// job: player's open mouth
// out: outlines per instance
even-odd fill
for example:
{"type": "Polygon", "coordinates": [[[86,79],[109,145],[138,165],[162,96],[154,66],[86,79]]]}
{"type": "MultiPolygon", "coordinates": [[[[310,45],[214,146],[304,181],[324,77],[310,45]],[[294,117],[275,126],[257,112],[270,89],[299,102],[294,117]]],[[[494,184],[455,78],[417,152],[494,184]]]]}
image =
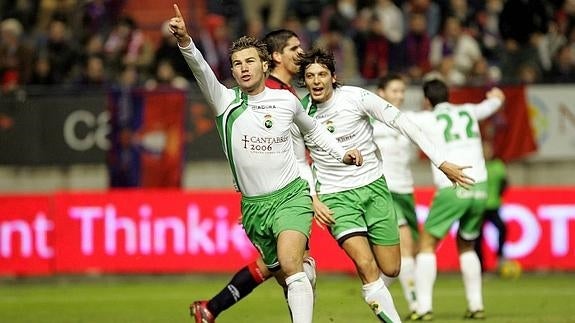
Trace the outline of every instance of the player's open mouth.
{"type": "Polygon", "coordinates": [[[251,75],[242,75],[241,78],[243,81],[249,81],[251,79],[251,75]]]}
{"type": "Polygon", "coordinates": [[[323,88],[314,88],[316,87],[312,88],[312,93],[316,95],[318,95],[322,93],[323,92],[323,88]]]}

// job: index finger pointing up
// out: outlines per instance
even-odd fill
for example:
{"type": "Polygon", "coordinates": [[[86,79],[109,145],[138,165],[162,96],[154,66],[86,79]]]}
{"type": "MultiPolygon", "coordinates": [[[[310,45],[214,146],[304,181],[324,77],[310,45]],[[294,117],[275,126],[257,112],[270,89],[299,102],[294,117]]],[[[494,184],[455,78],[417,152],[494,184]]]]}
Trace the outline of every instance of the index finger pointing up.
{"type": "Polygon", "coordinates": [[[183,18],[181,13],[177,4],[173,4],[174,10],[175,10],[175,14],[177,18],[183,18]]]}

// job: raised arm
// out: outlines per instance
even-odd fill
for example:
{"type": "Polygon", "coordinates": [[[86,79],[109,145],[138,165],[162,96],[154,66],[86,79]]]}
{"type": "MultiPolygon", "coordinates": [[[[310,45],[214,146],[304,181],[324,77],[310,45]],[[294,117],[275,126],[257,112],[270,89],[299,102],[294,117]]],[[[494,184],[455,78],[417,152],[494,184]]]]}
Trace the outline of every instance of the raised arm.
{"type": "Polygon", "coordinates": [[[486,93],[486,99],[480,103],[472,110],[478,120],[482,120],[487,118],[497,111],[502,105],[505,100],[505,96],[502,90],[496,87],[486,93]]]}
{"type": "Polygon", "coordinates": [[[233,90],[228,89],[222,84],[218,80],[211,68],[195,45],[191,37],[188,33],[186,28],[185,21],[177,5],[173,4],[175,15],[169,21],[169,30],[176,39],[178,43],[179,48],[196,79],[199,87],[209,104],[218,115],[222,114],[227,105],[234,98],[233,90]]]}
{"type": "Polygon", "coordinates": [[[428,157],[435,166],[439,169],[456,185],[460,185],[466,188],[473,184],[473,180],[462,171],[470,166],[462,166],[446,161],[436,145],[432,142],[428,138],[418,125],[413,122],[397,108],[382,98],[368,91],[369,93],[361,96],[363,101],[363,107],[368,115],[380,121],[397,130],[418,146],[428,157]]]}

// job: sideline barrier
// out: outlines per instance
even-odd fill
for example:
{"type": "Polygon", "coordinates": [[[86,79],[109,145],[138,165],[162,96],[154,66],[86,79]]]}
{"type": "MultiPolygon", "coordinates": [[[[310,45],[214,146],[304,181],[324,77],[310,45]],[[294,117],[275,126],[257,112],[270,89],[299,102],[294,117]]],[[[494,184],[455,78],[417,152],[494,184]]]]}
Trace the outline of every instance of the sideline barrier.
{"type": "MultiPolygon", "coordinates": [[[[237,222],[240,196],[232,191],[128,190],[103,192],[58,192],[53,194],[5,195],[0,197],[0,276],[18,275],[29,276],[69,273],[163,273],[232,272],[258,255],[237,222]]],[[[509,235],[505,250],[507,256],[520,262],[526,271],[541,270],[563,271],[575,269],[575,187],[527,187],[508,189],[501,214],[509,229],[509,235]]],[[[312,255],[317,259],[319,271],[327,272],[353,272],[355,268],[325,230],[314,226],[311,243],[312,255]]],[[[438,252],[438,266],[440,271],[458,270],[458,258],[456,254],[452,227],[451,234],[440,246],[438,252]]],[[[430,187],[416,190],[417,210],[421,221],[425,218],[434,191],[430,187]]],[[[493,227],[487,225],[484,231],[487,237],[486,260],[487,268],[493,268],[494,260],[491,251],[496,246],[496,234],[493,227]]]]}

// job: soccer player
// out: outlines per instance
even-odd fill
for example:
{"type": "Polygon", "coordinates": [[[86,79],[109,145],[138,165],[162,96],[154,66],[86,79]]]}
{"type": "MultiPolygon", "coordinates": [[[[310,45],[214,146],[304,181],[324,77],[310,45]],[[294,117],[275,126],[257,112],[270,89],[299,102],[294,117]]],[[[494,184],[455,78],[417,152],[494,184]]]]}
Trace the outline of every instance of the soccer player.
{"type": "Polygon", "coordinates": [[[437,272],[435,252],[439,242],[447,234],[453,223],[459,220],[457,235],[457,245],[466,298],[469,305],[464,318],[471,319],[481,319],[485,318],[482,294],[482,282],[480,262],[474,248],[474,240],[478,237],[482,222],[482,215],[487,195],[487,177],[478,122],[494,113],[502,104],[505,97],[500,89],[494,88],[487,92],[485,100],[478,104],[468,104],[456,105],[448,102],[448,86],[441,80],[434,79],[424,82],[423,87],[425,103],[428,107],[432,107],[433,111],[419,112],[414,121],[437,141],[442,143],[442,150],[447,158],[455,162],[472,166],[466,171],[476,182],[473,186],[466,189],[453,185],[451,181],[433,167],[432,173],[437,190],[433,199],[428,216],[424,224],[424,230],[420,232],[419,245],[415,268],[416,276],[416,284],[417,312],[411,316],[411,320],[429,321],[433,319],[432,306],[432,294],[437,272]]]}
{"type": "Polygon", "coordinates": [[[392,298],[380,274],[395,278],[399,273],[400,267],[399,234],[396,216],[391,197],[384,178],[379,151],[373,140],[373,131],[369,118],[374,118],[399,131],[414,141],[447,176],[457,183],[468,186],[473,181],[463,173],[463,168],[445,161],[432,143],[425,137],[420,129],[403,116],[398,109],[372,92],[356,87],[339,85],[336,79],[334,56],[323,49],[316,48],[304,54],[300,60],[299,78],[310,93],[301,100],[308,114],[324,126],[343,147],[356,147],[363,152],[364,164],[359,168],[342,167],[331,161],[326,151],[303,136],[294,141],[299,162],[306,167],[305,146],[309,148],[313,164],[313,177],[311,170],[301,174],[313,185],[312,192],[316,222],[328,227],[331,234],[355,264],[362,285],[362,296],[381,322],[399,322],[400,318],[395,308],[392,298]]]}
{"type": "MultiPolygon", "coordinates": [[[[399,227],[401,264],[399,276],[399,280],[409,309],[412,313],[416,311],[417,305],[415,295],[415,242],[418,238],[419,232],[413,191],[414,179],[409,165],[414,155],[413,144],[409,139],[396,130],[377,120],[372,121],[374,139],[382,155],[383,173],[392,197],[399,227]]],[[[403,104],[405,97],[406,85],[404,80],[398,74],[389,74],[380,79],[376,91],[378,95],[399,109],[403,104]]]]}
{"type": "Polygon", "coordinates": [[[288,302],[293,323],[312,323],[313,313],[313,291],[302,265],[305,247],[309,237],[313,212],[309,189],[306,181],[300,178],[290,130],[294,124],[333,158],[347,164],[362,165],[362,157],[357,149],[344,150],[317,122],[305,114],[301,105],[295,96],[287,91],[266,88],[264,82],[268,67],[269,56],[265,44],[251,37],[241,37],[232,44],[229,55],[233,76],[238,86],[230,90],[219,82],[187,32],[184,20],[178,6],[174,4],[175,16],[169,20],[170,30],[176,39],[183,55],[209,105],[213,108],[224,151],[231,167],[237,189],[241,194],[242,224],[251,242],[255,245],[268,269],[287,286],[288,302]]]}
{"type": "MultiPolygon", "coordinates": [[[[229,308],[249,294],[258,286],[273,275],[267,268],[261,257],[259,258],[236,272],[228,284],[216,295],[208,301],[196,301],[192,303],[192,310],[195,314],[196,323],[202,323],[202,316],[214,319],[223,311],[229,308]]],[[[285,89],[296,95],[297,94],[291,83],[299,68],[297,62],[298,58],[303,52],[299,38],[292,30],[280,29],[268,33],[263,39],[271,56],[270,65],[270,72],[265,82],[265,86],[272,89],[285,89]]],[[[304,270],[313,287],[315,287],[315,261],[306,253],[303,264],[304,270]]]]}
{"type": "MultiPolygon", "coordinates": [[[[484,140],[483,145],[484,155],[486,159],[487,181],[487,199],[483,216],[483,226],[488,221],[494,225],[498,232],[498,244],[496,253],[497,257],[497,268],[500,269],[503,264],[505,259],[503,250],[507,235],[507,231],[506,226],[500,216],[500,208],[502,204],[502,196],[508,185],[506,169],[505,163],[499,158],[494,155],[492,143],[484,140]]],[[[483,265],[482,230],[480,230],[480,234],[475,244],[475,249],[477,253],[483,270],[483,265]]]]}

